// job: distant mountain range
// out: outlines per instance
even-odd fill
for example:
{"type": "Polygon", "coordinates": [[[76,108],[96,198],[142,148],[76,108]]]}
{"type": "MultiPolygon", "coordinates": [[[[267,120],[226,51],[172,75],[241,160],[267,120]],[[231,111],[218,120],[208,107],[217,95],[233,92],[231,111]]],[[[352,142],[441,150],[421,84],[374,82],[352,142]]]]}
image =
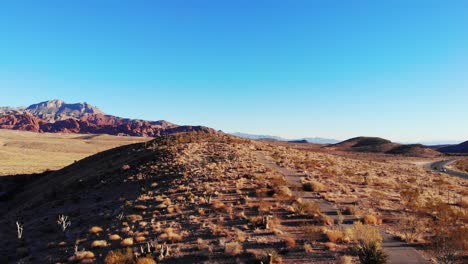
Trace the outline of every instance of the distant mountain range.
{"type": "Polygon", "coordinates": [[[182,126],[171,123],[164,120],[154,121],[149,121],[134,119],[123,118],[106,114],[96,107],[86,103],[80,103],[68,104],[61,100],[51,100],[31,105],[28,107],[0,107],[0,129],[9,129],[36,132],[65,133],[83,133],[102,134],[151,137],[181,132],[202,131],[212,133],[217,133],[214,129],[201,126],[182,126]]]}
{"type": "Polygon", "coordinates": [[[340,140],[324,138],[316,137],[305,138],[293,139],[288,139],[276,136],[268,135],[259,135],[244,133],[238,132],[234,132],[236,133],[229,133],[232,135],[237,136],[242,138],[253,139],[275,140],[282,141],[287,141],[300,142],[307,141],[308,143],[321,144],[332,144],[340,142],[338,141],[340,140]]]}

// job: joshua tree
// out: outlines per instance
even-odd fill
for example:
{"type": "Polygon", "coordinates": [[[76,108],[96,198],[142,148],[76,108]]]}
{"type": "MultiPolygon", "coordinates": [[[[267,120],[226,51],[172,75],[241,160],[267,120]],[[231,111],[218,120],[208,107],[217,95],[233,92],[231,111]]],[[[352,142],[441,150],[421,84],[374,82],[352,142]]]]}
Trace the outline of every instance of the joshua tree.
{"type": "Polygon", "coordinates": [[[71,225],[71,221],[68,220],[68,216],[63,215],[59,215],[57,223],[58,223],[61,228],[63,232],[65,232],[67,228],[71,225]]]}
{"type": "Polygon", "coordinates": [[[17,229],[17,235],[18,239],[22,239],[23,233],[23,225],[21,224],[17,221],[16,223],[17,229]]]}

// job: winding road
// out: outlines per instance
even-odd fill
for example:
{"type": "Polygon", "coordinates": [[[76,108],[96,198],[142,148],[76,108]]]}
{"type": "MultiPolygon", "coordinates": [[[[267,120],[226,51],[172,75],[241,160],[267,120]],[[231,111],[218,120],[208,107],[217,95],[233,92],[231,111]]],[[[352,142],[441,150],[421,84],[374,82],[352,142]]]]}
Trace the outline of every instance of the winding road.
{"type": "Polygon", "coordinates": [[[448,174],[452,176],[460,177],[461,178],[468,179],[468,173],[466,173],[459,171],[452,170],[446,167],[449,164],[457,160],[455,159],[444,159],[446,160],[442,160],[434,162],[428,165],[431,170],[435,170],[439,172],[448,174]]]}

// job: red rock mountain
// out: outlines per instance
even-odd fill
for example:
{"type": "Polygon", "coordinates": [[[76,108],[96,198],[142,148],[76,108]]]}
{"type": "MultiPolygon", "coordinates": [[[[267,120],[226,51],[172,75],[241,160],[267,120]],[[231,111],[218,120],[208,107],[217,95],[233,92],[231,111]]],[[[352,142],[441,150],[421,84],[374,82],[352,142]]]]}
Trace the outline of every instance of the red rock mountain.
{"type": "Polygon", "coordinates": [[[4,107],[0,108],[0,129],[9,129],[36,132],[65,133],[85,133],[136,136],[143,136],[152,137],[182,132],[201,131],[212,133],[217,133],[214,129],[201,126],[179,126],[163,120],[157,121],[149,121],[123,118],[105,114],[97,108],[86,103],[68,104],[60,100],[52,100],[32,105],[26,108],[16,108],[4,107]]]}

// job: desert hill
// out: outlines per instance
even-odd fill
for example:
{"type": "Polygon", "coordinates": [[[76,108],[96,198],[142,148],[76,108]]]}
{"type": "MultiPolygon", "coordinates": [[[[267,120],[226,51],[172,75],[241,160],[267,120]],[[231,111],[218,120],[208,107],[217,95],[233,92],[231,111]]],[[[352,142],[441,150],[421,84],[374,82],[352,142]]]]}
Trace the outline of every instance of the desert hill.
{"type": "Polygon", "coordinates": [[[357,137],[346,140],[342,142],[325,147],[326,148],[332,150],[344,151],[353,152],[361,152],[380,153],[389,154],[410,156],[427,157],[432,157],[441,155],[442,154],[425,146],[418,144],[411,144],[405,145],[392,142],[386,139],[375,137],[357,137]]]}
{"type": "Polygon", "coordinates": [[[468,153],[468,140],[457,145],[454,145],[442,147],[437,149],[439,151],[445,153],[468,153]]]}
{"type": "Polygon", "coordinates": [[[7,129],[37,132],[62,133],[104,134],[115,135],[138,136],[153,137],[175,133],[195,131],[202,131],[212,133],[217,133],[213,129],[201,126],[182,126],[173,124],[164,120],[156,121],[149,121],[134,119],[123,118],[105,114],[97,108],[87,103],[68,104],[60,100],[51,100],[42,103],[34,104],[26,108],[18,108],[4,107],[0,109],[0,129],[7,129]]]}
{"type": "MultiPolygon", "coordinates": [[[[58,171],[43,175],[18,189],[8,200],[0,202],[0,234],[0,263],[135,263],[149,257],[156,259],[157,263],[267,263],[295,263],[302,261],[320,263],[335,263],[347,258],[347,263],[356,261],[357,257],[349,256],[350,248],[360,242],[359,231],[382,232],[388,228],[399,231],[398,220],[408,214],[408,207],[398,199],[402,188],[417,181],[428,185],[422,199],[443,199],[447,195],[436,191],[441,175],[435,175],[411,163],[363,161],[320,152],[303,151],[259,141],[251,141],[219,133],[189,132],[158,137],[151,141],[119,147],[86,158],[58,171]],[[17,222],[24,232],[20,240],[17,236],[17,222]],[[362,220],[366,226],[352,225],[356,220],[362,220]],[[344,225],[334,225],[343,220],[348,222],[344,225]],[[340,221],[339,212],[347,215],[340,221]],[[385,224],[381,227],[375,227],[378,221],[385,224]]],[[[444,181],[456,196],[466,190],[463,180],[446,177],[444,181]]],[[[397,254],[401,249],[392,244],[383,247],[397,254]]],[[[455,234],[461,234],[454,222],[448,221],[455,234]]]]}
{"type": "MultiPolygon", "coordinates": [[[[2,204],[0,213],[4,215],[0,232],[5,235],[1,242],[0,255],[4,257],[1,261],[10,262],[26,256],[26,262],[85,262],[91,260],[102,263],[111,250],[125,249],[128,245],[137,255],[141,246],[145,250],[164,252],[160,263],[199,263],[209,261],[229,262],[231,257],[246,260],[256,258],[254,252],[258,252],[259,258],[263,258],[263,248],[266,244],[252,241],[252,252],[243,252],[242,245],[246,236],[252,236],[258,221],[247,220],[259,213],[252,206],[259,203],[256,198],[246,198],[257,189],[267,187],[266,183],[255,180],[253,174],[266,169],[253,163],[251,145],[247,141],[225,135],[193,132],[161,137],[146,143],[132,144],[103,152],[41,177],[27,185],[9,201],[2,204]],[[24,223],[24,239],[15,244],[15,229],[10,228],[18,220],[24,223]],[[63,233],[57,224],[57,215],[67,215],[72,224],[63,233]],[[225,241],[221,245],[218,239],[225,241]],[[247,206],[247,199],[251,205],[247,206]]],[[[268,241],[282,241],[267,230],[254,234],[268,241]]],[[[159,253],[152,256],[158,257],[159,253]]]]}

